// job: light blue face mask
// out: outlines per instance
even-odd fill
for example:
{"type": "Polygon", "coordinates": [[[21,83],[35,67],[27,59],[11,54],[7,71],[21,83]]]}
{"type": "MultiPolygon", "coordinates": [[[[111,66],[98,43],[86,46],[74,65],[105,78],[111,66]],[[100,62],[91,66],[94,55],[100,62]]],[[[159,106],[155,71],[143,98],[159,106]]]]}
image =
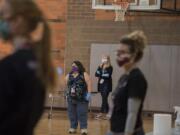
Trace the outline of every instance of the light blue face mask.
{"type": "Polygon", "coordinates": [[[8,23],[2,20],[0,20],[0,38],[4,40],[6,40],[10,39],[10,28],[8,23]]]}

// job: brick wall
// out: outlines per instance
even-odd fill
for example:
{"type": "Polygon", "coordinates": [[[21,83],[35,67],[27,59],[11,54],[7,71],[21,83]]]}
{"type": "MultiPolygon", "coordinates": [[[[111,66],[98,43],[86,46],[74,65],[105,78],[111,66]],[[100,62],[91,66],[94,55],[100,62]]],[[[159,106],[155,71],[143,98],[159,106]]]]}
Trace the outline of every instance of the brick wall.
{"type": "Polygon", "coordinates": [[[121,35],[131,32],[131,31],[139,29],[144,31],[148,37],[149,41],[149,44],[168,45],[180,45],[180,40],[179,36],[180,32],[180,25],[179,27],[180,20],[180,16],[176,15],[170,15],[150,14],[152,15],[144,14],[130,14],[125,22],[114,22],[114,13],[110,11],[105,11],[95,10],[91,9],[91,0],[68,0],[68,9],[67,32],[67,43],[65,57],[66,72],[70,71],[70,66],[73,60],[77,59],[81,61],[89,72],[90,54],[90,45],[93,43],[118,43],[119,39],[120,39],[121,35]]]}
{"type": "MultiPolygon", "coordinates": [[[[52,48],[53,58],[57,66],[58,65],[62,65],[60,66],[64,67],[64,53],[66,41],[66,23],[67,5],[67,0],[35,0],[39,6],[42,10],[45,16],[48,21],[50,27],[52,31],[52,43],[53,47],[52,48]]],[[[12,49],[11,47],[7,45],[2,45],[4,44],[0,43],[0,58],[4,57],[12,51],[12,49]]]]}
{"type": "MultiPolygon", "coordinates": [[[[180,45],[180,40],[179,36],[180,32],[180,25],[179,27],[180,20],[180,16],[172,15],[161,15],[153,14],[149,15],[135,14],[128,15],[125,22],[114,22],[114,12],[110,11],[97,10],[93,10],[91,6],[92,5],[91,0],[35,0],[39,6],[43,11],[47,19],[52,30],[52,39],[53,49],[52,51],[54,60],[58,63],[57,65],[65,66],[66,72],[70,71],[70,66],[73,60],[81,60],[89,72],[90,52],[90,45],[93,43],[118,43],[119,38],[124,34],[139,29],[144,30],[147,35],[149,39],[149,44],[165,44],[170,45],[175,44],[180,45]]],[[[8,46],[0,44],[0,59],[6,55],[11,52],[12,48],[8,46]]]]}
{"type": "Polygon", "coordinates": [[[66,42],[66,34],[67,28],[66,24],[67,16],[67,0],[35,0],[39,6],[42,10],[45,16],[49,23],[49,25],[52,31],[52,49],[53,57],[55,65],[59,65],[62,67],[64,67],[64,53],[66,42]]]}

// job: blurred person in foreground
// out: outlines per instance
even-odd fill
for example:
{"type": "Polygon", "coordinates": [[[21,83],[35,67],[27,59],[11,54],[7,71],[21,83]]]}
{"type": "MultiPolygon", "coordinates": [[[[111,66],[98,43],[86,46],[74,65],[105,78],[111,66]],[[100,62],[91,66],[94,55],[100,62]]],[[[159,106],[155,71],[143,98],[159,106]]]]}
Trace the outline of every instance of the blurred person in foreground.
{"type": "Polygon", "coordinates": [[[2,0],[0,3],[0,11],[1,15],[0,26],[0,36],[1,40],[10,42],[14,48],[12,54],[6,57],[0,61],[0,127],[0,135],[33,135],[33,131],[43,112],[44,103],[46,90],[53,90],[56,85],[56,78],[55,71],[52,65],[51,57],[50,53],[51,49],[50,44],[50,37],[51,33],[42,13],[37,6],[32,0],[2,0]]]}

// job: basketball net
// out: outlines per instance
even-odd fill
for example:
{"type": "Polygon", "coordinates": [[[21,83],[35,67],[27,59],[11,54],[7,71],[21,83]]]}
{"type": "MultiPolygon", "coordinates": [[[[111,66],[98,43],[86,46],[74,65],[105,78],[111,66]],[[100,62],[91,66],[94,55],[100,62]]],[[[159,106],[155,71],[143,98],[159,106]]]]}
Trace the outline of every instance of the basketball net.
{"type": "Polygon", "coordinates": [[[129,6],[129,2],[122,1],[116,0],[114,0],[114,5],[113,3],[115,10],[115,21],[124,21],[125,19],[125,14],[129,6]]]}

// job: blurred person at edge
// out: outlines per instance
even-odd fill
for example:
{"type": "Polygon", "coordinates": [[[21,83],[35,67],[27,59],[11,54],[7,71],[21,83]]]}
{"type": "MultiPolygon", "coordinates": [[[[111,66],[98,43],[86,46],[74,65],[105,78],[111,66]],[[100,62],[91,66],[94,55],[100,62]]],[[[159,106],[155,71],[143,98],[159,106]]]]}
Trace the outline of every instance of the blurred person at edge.
{"type": "Polygon", "coordinates": [[[0,26],[0,38],[5,41],[11,42],[14,49],[13,53],[0,61],[0,127],[0,135],[33,135],[33,131],[43,112],[44,103],[46,90],[53,90],[56,86],[56,77],[55,70],[52,64],[51,57],[50,37],[51,33],[42,13],[35,3],[31,0],[2,0],[0,3],[0,11],[1,15],[0,26]]]}

